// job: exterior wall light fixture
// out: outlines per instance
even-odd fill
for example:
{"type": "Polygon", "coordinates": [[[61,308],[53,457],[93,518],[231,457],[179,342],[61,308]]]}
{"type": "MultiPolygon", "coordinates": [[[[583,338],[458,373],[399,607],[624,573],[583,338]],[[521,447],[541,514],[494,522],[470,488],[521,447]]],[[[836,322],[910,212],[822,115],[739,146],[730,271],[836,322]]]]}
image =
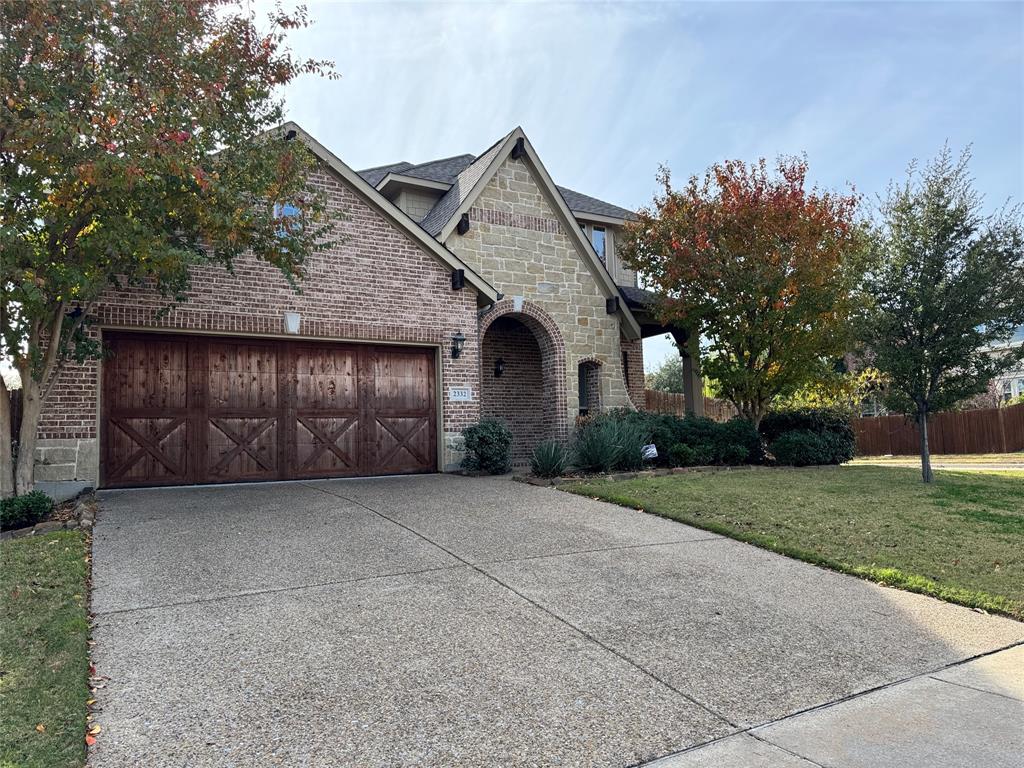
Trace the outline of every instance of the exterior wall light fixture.
{"type": "Polygon", "coordinates": [[[458,359],[461,355],[466,339],[466,338],[461,331],[457,331],[451,338],[452,341],[451,354],[452,359],[458,359]]]}

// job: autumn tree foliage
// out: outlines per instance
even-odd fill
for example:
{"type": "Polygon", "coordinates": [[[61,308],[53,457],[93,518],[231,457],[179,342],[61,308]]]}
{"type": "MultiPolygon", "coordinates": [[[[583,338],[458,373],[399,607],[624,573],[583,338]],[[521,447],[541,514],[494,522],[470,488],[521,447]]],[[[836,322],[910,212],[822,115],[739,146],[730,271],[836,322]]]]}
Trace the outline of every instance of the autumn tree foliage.
{"type": "Polygon", "coordinates": [[[283,121],[279,89],[303,73],[332,74],[329,63],[297,59],[285,45],[288,31],[308,24],[304,9],[290,14],[275,9],[266,22],[258,22],[245,5],[216,0],[0,0],[0,308],[2,359],[19,371],[23,389],[20,434],[12,434],[12,397],[0,382],[0,496],[31,489],[35,435],[42,403],[64,359],[98,353],[87,331],[93,305],[108,286],[146,283],[158,287],[170,302],[185,295],[191,266],[203,263],[230,264],[246,252],[268,261],[294,281],[308,255],[324,245],[323,204],[304,183],[312,159],[302,147],[268,131],[283,121]],[[275,202],[299,203],[301,219],[279,216],[275,202]]]}
{"type": "Polygon", "coordinates": [[[623,250],[627,261],[638,270],[644,283],[661,296],[657,310],[663,323],[678,325],[700,334],[704,355],[703,374],[716,380],[719,395],[731,401],[742,416],[758,424],[773,400],[789,395],[814,381],[850,348],[851,318],[859,305],[855,292],[861,269],[861,228],[857,223],[858,196],[806,188],[807,160],[781,157],[772,169],[764,159],[753,165],[733,160],[712,166],[702,178],[692,177],[682,189],[674,188],[667,168],[657,176],[662,189],[651,206],[638,212],[638,220],[629,226],[623,250]]]}

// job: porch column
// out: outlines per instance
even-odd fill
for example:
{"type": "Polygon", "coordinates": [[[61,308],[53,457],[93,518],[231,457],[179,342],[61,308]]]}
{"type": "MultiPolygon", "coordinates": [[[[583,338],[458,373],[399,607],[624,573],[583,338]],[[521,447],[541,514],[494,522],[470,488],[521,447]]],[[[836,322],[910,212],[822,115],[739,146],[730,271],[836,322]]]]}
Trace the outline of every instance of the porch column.
{"type": "Polygon", "coordinates": [[[672,330],[672,335],[680,352],[683,369],[683,391],[685,402],[685,408],[687,415],[702,417],[705,415],[703,389],[703,380],[700,372],[699,351],[699,337],[695,334],[690,334],[684,331],[672,330]]]}

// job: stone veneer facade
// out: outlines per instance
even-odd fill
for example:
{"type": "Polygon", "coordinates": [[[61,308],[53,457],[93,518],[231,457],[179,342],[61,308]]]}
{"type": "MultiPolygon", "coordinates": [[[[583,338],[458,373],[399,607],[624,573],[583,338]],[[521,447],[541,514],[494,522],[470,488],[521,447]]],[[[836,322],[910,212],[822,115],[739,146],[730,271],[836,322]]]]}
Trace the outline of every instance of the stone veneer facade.
{"type": "MultiPolygon", "coordinates": [[[[329,213],[335,218],[332,249],[309,259],[300,294],[292,290],[276,268],[252,258],[238,260],[234,275],[219,267],[196,268],[188,301],[161,315],[165,303],[155,291],[138,288],[107,293],[95,309],[96,333],[108,328],[195,332],[247,336],[283,336],[283,313],[288,310],[302,314],[299,338],[425,345],[440,349],[443,437],[439,451],[444,469],[456,468],[461,458],[461,429],[479,419],[479,402],[449,402],[448,388],[470,386],[478,392],[478,349],[475,335],[477,295],[473,288],[452,291],[449,269],[348,187],[338,176],[323,166],[311,181],[327,195],[329,213]],[[457,361],[450,357],[451,337],[459,329],[467,336],[464,351],[457,361]]],[[[99,479],[99,402],[101,362],[93,360],[80,365],[69,364],[62,370],[44,406],[38,434],[37,481],[79,481],[95,484],[99,479]]]]}
{"type": "Polygon", "coordinates": [[[606,312],[606,297],[577,247],[565,230],[562,220],[523,160],[509,157],[501,165],[469,209],[470,227],[465,236],[453,232],[444,244],[507,298],[519,296],[551,318],[561,332],[565,348],[565,421],[571,425],[579,411],[577,372],[580,361],[592,360],[600,364],[600,401],[602,408],[641,406],[643,374],[641,341],[621,338],[619,317],[606,312]],[[629,360],[630,384],[626,382],[623,369],[623,351],[629,360]]]}

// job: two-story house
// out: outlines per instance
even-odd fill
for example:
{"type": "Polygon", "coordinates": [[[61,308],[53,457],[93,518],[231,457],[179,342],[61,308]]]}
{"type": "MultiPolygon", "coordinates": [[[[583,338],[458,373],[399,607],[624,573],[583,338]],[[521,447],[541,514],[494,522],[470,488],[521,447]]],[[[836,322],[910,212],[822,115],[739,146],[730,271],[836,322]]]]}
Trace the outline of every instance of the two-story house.
{"type": "Polygon", "coordinates": [[[336,245],[308,262],[297,292],[273,268],[254,258],[242,260],[231,274],[217,267],[196,268],[188,300],[165,311],[163,299],[147,289],[111,290],[91,311],[107,354],[101,359],[65,366],[46,403],[40,429],[37,480],[74,481],[110,487],[445,471],[459,467],[462,428],[484,417],[503,418],[513,431],[515,460],[524,461],[539,440],[568,439],[577,416],[609,408],[643,405],[643,337],[667,331],[644,312],[648,297],[618,255],[619,238],[630,211],[554,184],[522,129],[515,129],[482,152],[421,163],[402,162],[356,172],[299,127],[287,123],[278,138],[304,142],[319,161],[311,181],[327,198],[336,245]]]}

